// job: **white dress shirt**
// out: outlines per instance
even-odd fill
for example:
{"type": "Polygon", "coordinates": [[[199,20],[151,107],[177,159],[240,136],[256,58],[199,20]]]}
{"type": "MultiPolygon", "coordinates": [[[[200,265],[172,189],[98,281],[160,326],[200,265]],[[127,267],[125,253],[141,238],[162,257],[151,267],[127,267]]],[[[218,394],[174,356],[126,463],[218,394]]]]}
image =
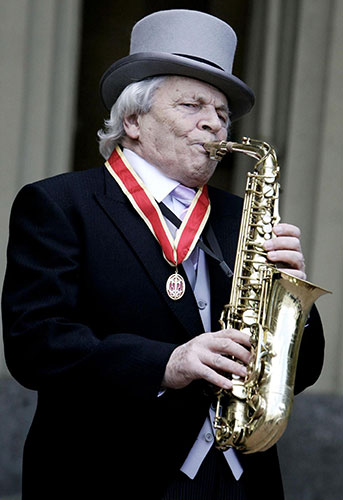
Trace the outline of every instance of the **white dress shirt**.
{"type": "MultiPolygon", "coordinates": [[[[179,216],[184,207],[177,199],[172,196],[172,192],[179,184],[179,182],[168,177],[157,168],[149,163],[131,150],[124,148],[124,154],[132,167],[141,179],[148,190],[158,203],[162,201],[168,208],[174,212],[176,216],[179,216]]],[[[206,262],[205,253],[200,248],[198,262],[196,271],[190,258],[183,262],[183,266],[194,293],[198,306],[205,332],[211,331],[211,321],[210,284],[208,268],[206,262]]],[[[214,443],[215,432],[212,423],[214,420],[214,411],[210,408],[209,413],[200,432],[181,469],[186,475],[192,479],[194,478],[208,452],[214,443]]],[[[237,481],[242,474],[243,470],[235,452],[232,448],[223,453],[237,481]]],[[[177,230],[169,220],[165,220],[174,238],[177,230]]]]}

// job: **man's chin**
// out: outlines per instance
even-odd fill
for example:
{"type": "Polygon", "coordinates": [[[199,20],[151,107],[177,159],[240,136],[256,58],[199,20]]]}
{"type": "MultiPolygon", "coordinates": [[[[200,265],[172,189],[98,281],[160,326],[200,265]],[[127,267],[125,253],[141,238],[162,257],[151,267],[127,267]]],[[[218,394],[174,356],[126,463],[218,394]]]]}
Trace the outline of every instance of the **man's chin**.
{"type": "Polygon", "coordinates": [[[196,171],[189,175],[190,176],[185,177],[182,183],[187,186],[189,187],[193,187],[194,188],[199,187],[208,183],[215,171],[216,166],[217,162],[215,162],[211,161],[211,164],[206,166],[201,169],[201,171],[196,171]]]}

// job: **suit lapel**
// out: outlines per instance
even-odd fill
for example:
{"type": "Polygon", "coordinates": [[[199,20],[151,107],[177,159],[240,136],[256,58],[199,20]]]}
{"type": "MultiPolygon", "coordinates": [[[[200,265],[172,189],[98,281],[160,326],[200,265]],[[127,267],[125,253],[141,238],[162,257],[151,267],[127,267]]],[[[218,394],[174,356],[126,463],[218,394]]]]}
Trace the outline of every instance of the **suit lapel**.
{"type": "Polygon", "coordinates": [[[95,195],[100,206],[109,217],[130,245],[138,258],[147,275],[147,279],[151,280],[158,291],[163,297],[173,314],[177,317],[184,327],[190,337],[197,335],[203,331],[202,323],[191,287],[181,265],[178,270],[183,276],[186,282],[186,291],[184,296],[180,300],[176,301],[171,300],[167,295],[166,290],[166,282],[169,276],[174,272],[174,268],[169,265],[163,257],[161,247],[143,221],[134,209],[115,181],[112,178],[105,168],[104,170],[105,190],[95,195]]]}

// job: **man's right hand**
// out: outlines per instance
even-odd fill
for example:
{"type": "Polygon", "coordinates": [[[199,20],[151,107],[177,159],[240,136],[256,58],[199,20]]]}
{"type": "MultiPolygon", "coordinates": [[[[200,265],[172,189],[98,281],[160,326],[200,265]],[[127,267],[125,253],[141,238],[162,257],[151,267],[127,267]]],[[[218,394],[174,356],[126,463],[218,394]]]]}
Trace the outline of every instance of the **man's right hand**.
{"type": "Polygon", "coordinates": [[[203,379],[212,384],[221,388],[228,389],[232,389],[232,383],[225,374],[234,374],[244,378],[246,375],[246,368],[244,365],[248,364],[250,357],[250,342],[248,334],[232,329],[228,329],[215,332],[210,332],[202,334],[179,346],[174,350],[167,364],[162,384],[164,388],[180,389],[185,387],[190,384],[193,380],[203,379]],[[237,361],[229,358],[234,357],[237,361]]]}

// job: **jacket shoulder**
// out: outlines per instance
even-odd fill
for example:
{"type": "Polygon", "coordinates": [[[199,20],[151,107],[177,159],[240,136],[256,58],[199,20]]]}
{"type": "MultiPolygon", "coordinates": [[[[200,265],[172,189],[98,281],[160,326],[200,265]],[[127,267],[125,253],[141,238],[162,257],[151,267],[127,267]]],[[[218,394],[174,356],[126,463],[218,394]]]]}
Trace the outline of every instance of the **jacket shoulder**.
{"type": "Polygon", "coordinates": [[[103,167],[96,167],[87,170],[63,173],[55,176],[40,180],[28,185],[29,186],[36,187],[47,191],[56,192],[56,190],[70,190],[75,191],[81,189],[87,191],[91,190],[93,192],[99,186],[103,186],[104,171],[103,167]]]}
{"type": "Polygon", "coordinates": [[[44,179],[25,185],[19,192],[16,198],[20,198],[24,196],[34,196],[42,193],[55,202],[64,206],[74,204],[76,200],[84,200],[93,195],[93,193],[102,191],[104,184],[104,167],[96,167],[87,170],[74,172],[68,172],[44,179]]]}

